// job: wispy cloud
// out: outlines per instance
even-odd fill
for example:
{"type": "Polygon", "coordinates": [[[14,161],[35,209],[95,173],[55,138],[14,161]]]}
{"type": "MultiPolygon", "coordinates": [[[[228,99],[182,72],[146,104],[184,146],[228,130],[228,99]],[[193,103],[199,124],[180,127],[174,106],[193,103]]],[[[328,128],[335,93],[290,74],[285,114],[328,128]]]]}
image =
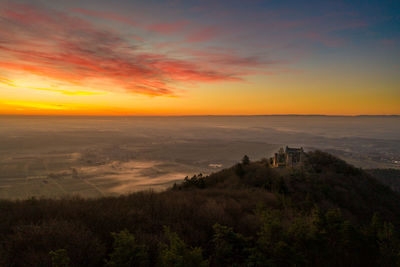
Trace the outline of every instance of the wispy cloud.
{"type": "Polygon", "coordinates": [[[138,22],[128,17],[117,14],[113,12],[106,12],[91,10],[79,8],[75,8],[71,11],[85,15],[99,18],[104,19],[111,20],[127,24],[134,26],[138,26],[138,22]]]}
{"type": "Polygon", "coordinates": [[[8,105],[26,108],[30,108],[42,110],[63,110],[70,109],[64,105],[59,104],[55,104],[37,103],[30,102],[14,101],[6,101],[1,103],[8,105]]]}
{"type": "Polygon", "coordinates": [[[30,87],[28,88],[39,90],[54,92],[61,93],[61,94],[74,96],[75,95],[84,95],[88,96],[93,95],[104,95],[105,93],[96,92],[86,91],[74,91],[58,89],[45,88],[35,87],[30,87]]]}
{"type": "MultiPolygon", "coordinates": [[[[95,10],[88,8],[70,8],[65,11],[40,5],[12,3],[9,1],[0,3],[0,70],[33,74],[84,88],[88,91],[121,91],[154,96],[173,96],[188,84],[224,81],[244,81],[247,75],[260,74],[270,75],[292,71],[288,65],[294,61],[294,55],[303,53],[307,49],[311,50],[314,44],[328,48],[343,46],[346,42],[346,35],[336,34],[341,31],[352,31],[369,25],[356,13],[350,12],[333,12],[328,8],[320,14],[311,12],[298,12],[293,8],[279,9],[259,8],[247,9],[247,5],[236,1],[232,6],[213,1],[205,1],[203,6],[185,9],[183,4],[165,5],[161,14],[135,14],[136,8],[124,14],[118,14],[118,9],[105,11],[95,10]],[[224,48],[213,50],[212,45],[224,48]]],[[[70,93],[58,91],[63,94],[70,93]]]]}
{"type": "Polygon", "coordinates": [[[146,27],[148,30],[164,34],[169,34],[178,32],[182,32],[184,29],[189,23],[188,21],[177,21],[175,22],[167,22],[150,24],[150,25],[146,27]]]}
{"type": "Polygon", "coordinates": [[[77,90],[69,90],[53,88],[46,88],[30,86],[17,84],[15,82],[5,78],[0,77],[0,83],[4,84],[10,87],[21,88],[25,88],[38,90],[54,92],[59,93],[66,95],[72,95],[70,96],[77,95],[103,95],[107,93],[103,92],[85,91],[80,90],[76,91],[77,90]]]}
{"type": "MultiPolygon", "coordinates": [[[[32,5],[1,4],[0,23],[2,34],[0,41],[0,68],[8,70],[21,71],[53,79],[84,86],[86,82],[96,80],[100,82],[105,79],[111,80],[116,88],[110,90],[123,90],[135,93],[158,96],[175,94],[176,88],[172,84],[179,82],[210,82],[228,80],[241,80],[238,74],[200,65],[195,62],[182,59],[172,58],[166,55],[144,52],[136,43],[132,43],[123,38],[118,32],[99,28],[88,21],[78,17],[69,15],[63,12],[43,7],[39,8],[32,5]]],[[[203,31],[194,41],[204,40],[213,35],[214,30],[210,28],[203,31]]],[[[81,13],[116,19],[122,19],[108,14],[87,12],[80,9],[81,13]]],[[[182,24],[180,24],[157,28],[161,31],[176,31],[182,24]]]]}
{"type": "Polygon", "coordinates": [[[214,26],[208,26],[190,33],[187,37],[186,40],[188,42],[205,42],[210,40],[217,36],[219,34],[219,30],[218,27],[214,26]]]}

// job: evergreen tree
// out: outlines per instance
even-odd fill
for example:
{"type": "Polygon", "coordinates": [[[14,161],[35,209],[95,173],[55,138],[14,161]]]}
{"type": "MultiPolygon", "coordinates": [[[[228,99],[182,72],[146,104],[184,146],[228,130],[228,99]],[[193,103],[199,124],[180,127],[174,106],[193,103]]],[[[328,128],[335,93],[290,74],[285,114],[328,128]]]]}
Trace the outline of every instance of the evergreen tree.
{"type": "Polygon", "coordinates": [[[250,164],[250,160],[248,156],[246,154],[242,159],[242,164],[245,165],[249,165],[250,164]]]}
{"type": "Polygon", "coordinates": [[[118,233],[112,233],[114,240],[113,246],[113,250],[109,256],[110,259],[106,262],[106,266],[111,267],[121,267],[144,266],[148,266],[148,259],[147,250],[145,246],[139,245],[132,234],[128,230],[124,230],[118,233]]]}
{"type": "Polygon", "coordinates": [[[160,265],[167,267],[204,267],[208,266],[208,261],[203,259],[202,253],[202,249],[198,247],[192,248],[186,245],[184,241],[180,239],[177,233],[171,231],[168,227],[164,227],[164,233],[169,243],[160,243],[160,265]]]}

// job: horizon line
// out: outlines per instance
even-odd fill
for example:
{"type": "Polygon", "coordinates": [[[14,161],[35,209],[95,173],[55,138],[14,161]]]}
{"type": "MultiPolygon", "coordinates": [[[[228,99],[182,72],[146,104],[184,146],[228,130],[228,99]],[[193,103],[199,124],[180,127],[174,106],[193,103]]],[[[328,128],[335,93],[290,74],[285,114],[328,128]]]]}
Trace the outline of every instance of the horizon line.
{"type": "Polygon", "coordinates": [[[274,116],[296,116],[300,117],[304,116],[313,117],[311,116],[318,117],[400,117],[400,114],[359,114],[355,115],[349,114],[190,114],[178,115],[174,114],[168,115],[131,115],[133,114],[125,115],[111,115],[113,114],[105,115],[99,115],[77,114],[0,114],[0,116],[21,117],[251,117],[274,116]]]}

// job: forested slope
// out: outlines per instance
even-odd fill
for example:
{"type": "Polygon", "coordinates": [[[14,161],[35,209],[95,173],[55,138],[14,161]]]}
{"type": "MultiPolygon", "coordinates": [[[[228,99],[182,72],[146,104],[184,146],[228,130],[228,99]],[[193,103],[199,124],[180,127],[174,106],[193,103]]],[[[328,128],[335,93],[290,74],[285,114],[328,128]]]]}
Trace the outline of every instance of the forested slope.
{"type": "Polygon", "coordinates": [[[58,199],[32,199],[21,201],[10,201],[4,200],[0,202],[0,261],[2,266],[219,266],[395,266],[400,263],[400,248],[398,226],[400,222],[400,195],[384,185],[362,170],[349,165],[340,159],[319,151],[307,153],[307,160],[301,169],[275,169],[270,167],[268,160],[253,162],[246,159],[234,166],[208,176],[198,175],[186,179],[169,190],[159,193],[147,191],[123,196],[94,199],[70,198],[58,199]]]}

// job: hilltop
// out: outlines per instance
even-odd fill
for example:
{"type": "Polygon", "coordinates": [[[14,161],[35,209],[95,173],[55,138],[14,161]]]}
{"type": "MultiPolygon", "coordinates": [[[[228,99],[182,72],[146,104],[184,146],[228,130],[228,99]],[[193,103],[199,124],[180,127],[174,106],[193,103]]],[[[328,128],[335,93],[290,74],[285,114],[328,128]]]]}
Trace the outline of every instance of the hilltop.
{"type": "MultiPolygon", "coordinates": [[[[374,176],[384,170],[365,171],[348,164],[344,161],[327,153],[319,151],[308,152],[304,168],[272,168],[268,160],[245,164],[241,163],[217,173],[204,177],[195,176],[190,179],[185,179],[184,183],[176,188],[191,188],[195,187],[202,188],[262,188],[269,192],[276,192],[290,199],[297,208],[304,209],[311,203],[316,204],[322,209],[339,208],[349,219],[359,222],[367,221],[376,211],[398,224],[400,217],[400,206],[395,203],[400,200],[399,195],[381,183],[382,176],[378,178],[374,176]]],[[[393,173],[394,170],[386,172],[393,173]]]]}
{"type": "Polygon", "coordinates": [[[400,195],[378,181],[368,173],[324,152],[315,151],[306,153],[304,165],[298,168],[272,168],[269,159],[253,162],[246,157],[238,164],[207,176],[200,174],[185,179],[168,190],[158,193],[149,191],[120,196],[95,199],[67,198],[61,199],[32,199],[21,201],[0,201],[0,236],[1,240],[0,255],[2,266],[204,266],[395,266],[400,263],[400,247],[399,230],[393,226],[400,224],[400,195]]]}

